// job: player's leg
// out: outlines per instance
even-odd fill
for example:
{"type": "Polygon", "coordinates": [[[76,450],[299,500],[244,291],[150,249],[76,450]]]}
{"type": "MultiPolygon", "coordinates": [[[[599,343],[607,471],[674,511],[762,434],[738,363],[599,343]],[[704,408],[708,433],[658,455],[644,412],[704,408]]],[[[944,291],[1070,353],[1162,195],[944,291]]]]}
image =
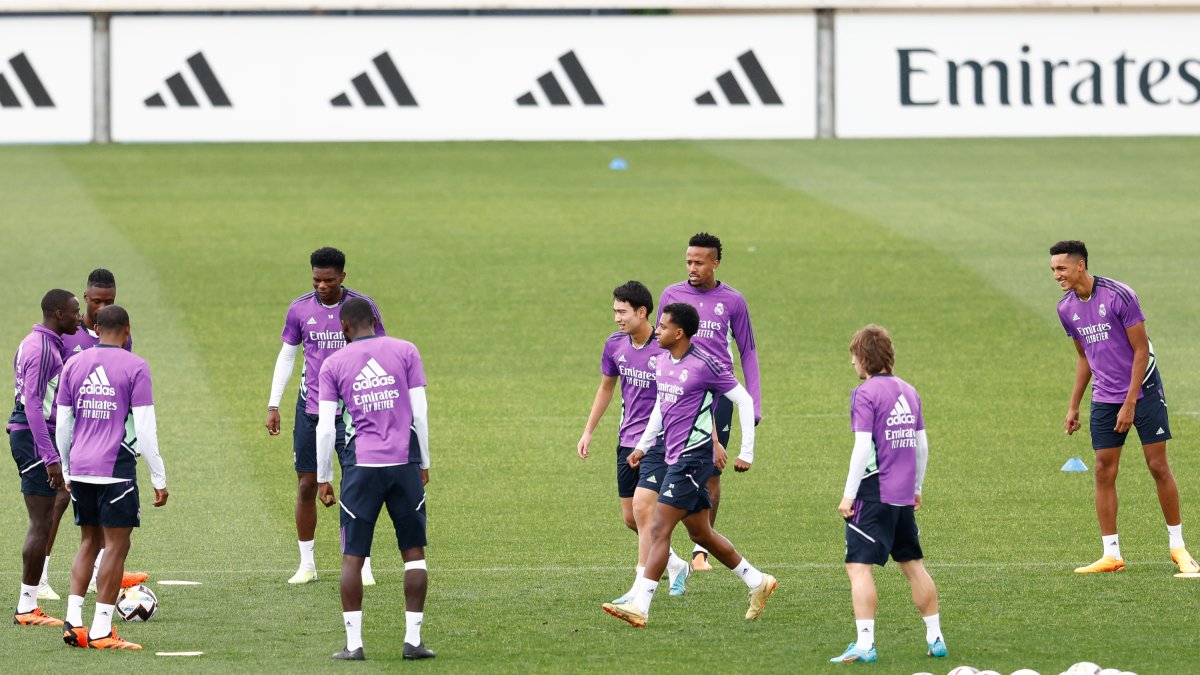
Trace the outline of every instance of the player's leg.
{"type": "Polygon", "coordinates": [[[1200,566],[1186,549],[1183,538],[1178,487],[1167,459],[1167,442],[1172,437],[1161,379],[1157,370],[1143,388],[1143,396],[1136,405],[1135,424],[1142,444],[1146,463],[1155,482],[1160,506],[1168,529],[1170,557],[1182,573],[1191,574],[1200,573],[1200,566]]]}
{"type": "Polygon", "coordinates": [[[362,570],[365,558],[370,555],[376,521],[386,497],[387,484],[384,480],[387,468],[373,467],[343,466],[339,501],[342,549],[342,565],[340,579],[340,592],[343,609],[343,622],[346,632],[346,648],[333,654],[331,658],[341,660],[363,660],[362,625],[363,621],[362,600],[363,593],[362,570]]]}
{"type": "Polygon", "coordinates": [[[923,563],[923,553],[919,540],[919,531],[915,518],[915,510],[912,506],[891,507],[898,512],[892,547],[892,557],[901,568],[910,585],[913,603],[918,609],[925,624],[927,652],[928,656],[943,657],[947,655],[946,643],[941,631],[938,594],[936,586],[923,563]]]}
{"type": "MultiPolygon", "coordinates": [[[[650,546],[655,505],[666,480],[665,448],[660,445],[650,449],[640,462],[637,486],[634,495],[634,512],[638,527],[639,545],[639,568],[637,577],[627,596],[631,597],[644,573],[650,546]]],[[[670,585],[669,594],[673,596],[683,595],[686,591],[686,582],[690,569],[688,563],[677,555],[673,548],[668,546],[667,572],[670,585]]],[[[613,604],[622,604],[615,600],[613,604]]]]}
{"type": "Polygon", "coordinates": [[[84,625],[82,617],[84,599],[96,560],[104,544],[104,532],[97,520],[87,518],[87,513],[81,515],[76,505],[76,522],[80,525],[81,543],[72,565],[63,640],[67,645],[87,648],[89,628],[84,625]]]}
{"type": "Polygon", "coordinates": [[[1120,405],[1092,402],[1089,423],[1094,456],[1095,507],[1102,538],[1103,556],[1092,564],[1076,568],[1075,572],[1080,574],[1119,571],[1125,568],[1120,551],[1117,524],[1118,500],[1116,482],[1122,449],[1128,432],[1117,433],[1114,429],[1120,405]]]}
{"type": "Polygon", "coordinates": [[[746,620],[752,620],[761,615],[767,600],[777,587],[777,581],[772,575],[763,573],[756,568],[744,557],[738,553],[733,545],[728,539],[712,528],[710,515],[707,508],[686,516],[683,520],[692,540],[706,549],[714,557],[741,579],[748,587],[750,604],[746,614],[746,620]]]}
{"type": "Polygon", "coordinates": [[[54,510],[51,521],[42,573],[39,583],[38,600],[59,600],[60,596],[54,591],[49,582],[48,573],[52,552],[61,520],[70,503],[70,495],[66,488],[58,489],[55,498],[54,510]]]}
{"type": "MultiPolygon", "coordinates": [[[[723,447],[728,448],[734,409],[734,404],[725,397],[721,395],[713,405],[714,423],[717,434],[717,439],[723,447]]],[[[721,470],[716,470],[708,482],[707,486],[712,507],[710,511],[711,524],[715,526],[721,498],[721,470]]],[[[696,571],[708,571],[713,569],[708,560],[708,553],[703,546],[696,544],[693,550],[692,561],[692,569],[696,571]]]]}
{"type": "Polygon", "coordinates": [[[403,658],[410,660],[432,658],[437,655],[424,645],[421,634],[424,616],[424,606],[428,588],[428,574],[424,549],[427,544],[426,532],[425,494],[419,467],[416,463],[387,468],[390,481],[387,503],[388,512],[393,522],[398,547],[405,567],[404,583],[406,630],[404,639],[403,658]]]}
{"type": "Polygon", "coordinates": [[[294,511],[300,560],[296,573],[288,580],[288,584],[304,584],[317,579],[314,554],[314,542],[317,519],[316,500],[317,489],[316,472],[316,432],[317,416],[305,413],[304,398],[298,398],[293,429],[294,466],[297,477],[297,493],[294,511]]]}
{"type": "Polygon", "coordinates": [[[651,526],[651,540],[646,562],[646,567],[643,577],[635,587],[634,598],[623,604],[605,603],[602,608],[610,614],[627,622],[636,627],[645,626],[653,596],[659,584],[659,580],[666,568],[669,554],[671,536],[676,525],[688,512],[661,500],[670,498],[660,494],[658,503],[655,508],[651,526]]]}
{"type": "Polygon", "coordinates": [[[132,530],[140,524],[140,509],[137,481],[131,480],[119,483],[95,485],[93,493],[99,516],[98,521],[103,533],[103,546],[106,552],[99,571],[95,614],[88,635],[88,647],[98,649],[121,649],[140,650],[141,646],[119,637],[112,621],[129,550],[132,530]]]}
{"type": "Polygon", "coordinates": [[[851,586],[852,602],[856,626],[856,641],[851,643],[841,655],[829,659],[831,663],[873,662],[877,660],[877,652],[874,645],[874,627],[878,598],[873,578],[873,565],[869,563],[847,562],[845,566],[851,586]]]}
{"type": "MultiPolygon", "coordinates": [[[[44,614],[38,606],[38,587],[45,560],[46,545],[54,508],[54,497],[47,484],[46,489],[52,494],[33,494],[27,493],[23,495],[29,520],[27,532],[22,551],[22,576],[19,596],[13,622],[24,625],[45,625],[62,626],[62,621],[44,614]]],[[[42,476],[46,475],[42,468],[42,476]]]]}

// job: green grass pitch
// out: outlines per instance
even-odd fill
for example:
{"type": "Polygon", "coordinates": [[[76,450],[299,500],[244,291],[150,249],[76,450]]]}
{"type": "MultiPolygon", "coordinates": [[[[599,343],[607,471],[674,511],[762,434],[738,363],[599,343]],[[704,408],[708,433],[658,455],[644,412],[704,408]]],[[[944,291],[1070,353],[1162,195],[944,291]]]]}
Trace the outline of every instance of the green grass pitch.
{"type": "MultiPolygon", "coordinates": [[[[1200,413],[1197,202],[1198,139],[1053,140],[11,147],[0,149],[0,260],[8,309],[0,333],[4,363],[37,317],[40,294],[55,286],[78,291],[92,267],[111,267],[155,379],[160,437],[173,495],[166,509],[146,509],[128,564],[162,579],[201,580],[198,587],[157,587],[161,612],[151,623],[123,627],[147,652],[111,654],[68,650],[53,629],[0,628],[0,654],[51,669],[259,672],[341,671],[327,656],[341,647],[336,511],[321,510],[317,539],[318,583],[293,589],[284,582],[296,567],[289,411],[299,369],[285,398],[284,435],[268,439],[261,424],[283,317],[291,299],[309,290],[307,254],[330,244],[348,252],[348,286],[374,296],[390,330],[421,347],[429,379],[433,468],[428,493],[431,583],[424,637],[440,656],[417,667],[430,671],[834,672],[826,662],[854,637],[837,503],[849,456],[848,391],[857,384],[846,350],[850,333],[871,320],[891,328],[898,347],[897,371],[923,394],[932,452],[921,521],[928,566],[939,586],[950,658],[936,664],[924,655],[924,631],[898,569],[879,570],[878,673],[945,672],[955,665],[1055,673],[1082,659],[1145,673],[1181,673],[1200,662],[1195,618],[1200,582],[1174,579],[1152,481],[1133,445],[1119,483],[1126,573],[1080,579],[1070,570],[1099,556],[1090,475],[1058,471],[1069,456],[1092,460],[1086,435],[1066,438],[1061,430],[1075,355],[1057,322],[1046,248],[1060,238],[1082,238],[1091,245],[1093,272],[1129,282],[1140,294],[1165,378],[1176,440],[1171,445],[1192,550],[1200,553],[1200,413]],[[727,477],[719,526],[751,561],[781,581],[761,621],[744,622],[745,588],[724,570],[693,577],[683,599],[659,594],[647,630],[633,630],[599,609],[631,581],[636,541],[620,523],[609,446],[615,443],[616,404],[600,426],[592,459],[582,462],[573,451],[596,387],[601,343],[611,331],[610,290],[632,277],[658,291],[683,277],[685,240],[699,229],[718,233],[727,247],[719,277],[745,293],[754,320],[763,372],[764,414],[753,471],[727,477]],[[154,657],[154,651],[204,650],[191,660],[154,657]],[[629,160],[627,172],[606,169],[616,155],[629,160]]],[[[398,667],[403,635],[402,564],[384,528],[375,541],[376,586],[365,591],[365,671],[398,667]]],[[[0,524],[0,589],[15,599],[25,513],[10,464],[0,524]]],[[[78,534],[67,519],[52,564],[52,584],[65,597],[78,534]]],[[[60,616],[66,600],[43,605],[60,616]]]]}

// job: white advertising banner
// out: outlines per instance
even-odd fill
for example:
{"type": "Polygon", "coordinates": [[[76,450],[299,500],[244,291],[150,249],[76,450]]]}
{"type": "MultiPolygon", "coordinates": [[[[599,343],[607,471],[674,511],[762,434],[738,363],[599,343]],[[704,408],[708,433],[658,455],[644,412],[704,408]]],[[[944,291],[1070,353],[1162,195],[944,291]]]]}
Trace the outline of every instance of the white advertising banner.
{"type": "Polygon", "coordinates": [[[1088,135],[1200,135],[1200,13],[1175,12],[1094,14],[1090,13],[863,13],[839,13],[836,18],[836,132],[839,137],[1065,136],[1088,135]]]}
{"type": "Polygon", "coordinates": [[[815,18],[810,14],[721,17],[113,17],[112,22],[112,136],[118,141],[465,140],[501,139],[812,138],[815,134],[815,18]]]}
{"type": "Polygon", "coordinates": [[[0,18],[0,143],[27,143],[90,142],[93,134],[93,91],[92,22],[91,17],[23,18],[0,18]]]}

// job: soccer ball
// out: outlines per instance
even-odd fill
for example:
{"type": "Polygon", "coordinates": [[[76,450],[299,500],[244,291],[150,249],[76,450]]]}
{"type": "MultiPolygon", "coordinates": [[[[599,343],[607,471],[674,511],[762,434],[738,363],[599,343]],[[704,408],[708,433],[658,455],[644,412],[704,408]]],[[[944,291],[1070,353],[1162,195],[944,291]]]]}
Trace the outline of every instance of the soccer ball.
{"type": "Polygon", "coordinates": [[[116,610],[124,621],[148,621],[156,614],[158,605],[156,596],[151,589],[143,585],[121,589],[117,599],[116,610]]]}
{"type": "Polygon", "coordinates": [[[1022,669],[1015,671],[1010,675],[1039,675],[1038,672],[1031,669],[1022,669]]]}
{"type": "Polygon", "coordinates": [[[1078,673],[1084,675],[1097,675],[1101,669],[1097,664],[1090,662],[1080,662],[1072,665],[1068,670],[1069,673],[1078,673]]]}
{"type": "Polygon", "coordinates": [[[966,665],[962,665],[951,670],[947,675],[974,675],[979,672],[971,666],[966,665]]]}

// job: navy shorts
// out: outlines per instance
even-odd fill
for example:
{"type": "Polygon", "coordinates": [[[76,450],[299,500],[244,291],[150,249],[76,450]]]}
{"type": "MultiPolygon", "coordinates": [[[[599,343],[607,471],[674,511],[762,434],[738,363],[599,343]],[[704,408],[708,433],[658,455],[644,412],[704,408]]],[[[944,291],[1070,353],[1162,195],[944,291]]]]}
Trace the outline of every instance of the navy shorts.
{"type": "MultiPolygon", "coordinates": [[[[319,415],[305,413],[304,398],[298,398],[293,435],[295,472],[317,473],[316,446],[316,430],[319,420],[319,415]]],[[[337,415],[335,422],[335,450],[340,464],[343,460],[345,449],[345,426],[343,416],[337,415]]]]}
{"type": "Polygon", "coordinates": [[[711,461],[705,462],[690,462],[680,461],[675,464],[669,465],[663,479],[664,487],[660,490],[658,502],[685,511],[692,514],[712,507],[707,482],[712,475],[715,468],[711,461]]]}
{"type": "MultiPolygon", "coordinates": [[[[1142,386],[1142,397],[1136,402],[1134,424],[1142,444],[1147,445],[1170,440],[1171,436],[1164,390],[1159,372],[1156,370],[1142,386]]],[[[1114,430],[1121,404],[1092,402],[1090,410],[1090,431],[1094,450],[1123,447],[1129,432],[1119,433],[1114,430]]]]}
{"type": "Polygon", "coordinates": [[[638,468],[639,472],[638,476],[637,487],[651,490],[657,493],[661,491],[668,468],[665,462],[665,445],[655,445],[643,456],[638,468]]]}
{"type": "Polygon", "coordinates": [[[915,510],[913,506],[894,505],[856,500],[854,504],[854,515],[846,519],[846,553],[845,562],[885,565],[889,556],[897,562],[907,562],[924,558],[919,541],[919,529],[915,520],[915,510]]]}
{"type": "Polygon", "coordinates": [[[627,460],[634,449],[635,448],[617,445],[617,461],[616,468],[617,490],[619,498],[623,499],[632,497],[638,484],[638,470],[630,467],[627,460]]]}
{"type": "Polygon", "coordinates": [[[342,554],[364,557],[370,556],[375,524],[385,503],[394,526],[398,548],[402,550],[426,546],[426,524],[425,495],[418,464],[410,463],[388,467],[343,466],[340,493],[342,554]]]}
{"type": "Polygon", "coordinates": [[[9,437],[11,450],[21,481],[21,493],[27,495],[52,497],[56,496],[56,490],[50,487],[48,474],[43,462],[37,451],[31,430],[15,430],[10,432],[9,437]]]}
{"type": "Polygon", "coordinates": [[[117,483],[100,484],[73,480],[70,485],[71,497],[76,526],[98,526],[112,528],[140,527],[140,505],[138,487],[135,478],[117,483]]]}

